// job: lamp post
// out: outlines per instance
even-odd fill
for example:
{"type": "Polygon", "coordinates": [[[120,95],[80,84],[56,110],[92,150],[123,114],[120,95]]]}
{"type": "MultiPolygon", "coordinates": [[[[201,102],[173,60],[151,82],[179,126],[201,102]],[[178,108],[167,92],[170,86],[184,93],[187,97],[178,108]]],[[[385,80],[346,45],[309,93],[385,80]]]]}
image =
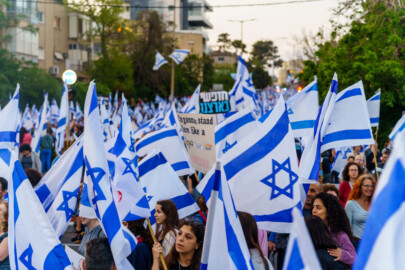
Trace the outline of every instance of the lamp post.
{"type": "Polygon", "coordinates": [[[273,41],[272,54],[273,54],[272,57],[273,55],[272,59],[273,57],[272,62],[272,74],[273,86],[274,84],[274,65],[275,59],[274,61],[275,45],[275,40],[277,40],[288,39],[285,37],[280,37],[276,38],[271,41],[273,41]]]}
{"type": "Polygon", "coordinates": [[[243,54],[243,23],[248,22],[254,21],[257,19],[253,18],[252,19],[238,20],[227,20],[230,22],[239,22],[241,26],[241,57],[243,54]]]}
{"type": "MultiPolygon", "coordinates": [[[[175,65],[174,60],[172,60],[171,67],[171,83],[170,100],[170,104],[172,104],[174,100],[174,89],[175,71],[175,65]]],[[[174,52],[175,46],[175,31],[176,21],[175,23],[176,17],[176,0],[174,0],[173,9],[173,29],[172,33],[173,37],[173,41],[172,46],[174,52]]]]}

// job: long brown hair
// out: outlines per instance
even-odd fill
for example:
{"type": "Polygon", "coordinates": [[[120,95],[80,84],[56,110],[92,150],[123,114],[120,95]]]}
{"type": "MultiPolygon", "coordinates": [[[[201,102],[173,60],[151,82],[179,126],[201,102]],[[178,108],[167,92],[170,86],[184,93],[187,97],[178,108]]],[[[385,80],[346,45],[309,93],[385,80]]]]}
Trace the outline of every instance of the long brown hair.
{"type": "Polygon", "coordinates": [[[166,217],[163,224],[156,224],[156,237],[157,241],[161,241],[164,239],[165,235],[171,231],[175,232],[175,229],[178,228],[179,222],[179,220],[177,208],[175,204],[172,200],[161,200],[157,202],[157,205],[160,205],[161,207],[162,212],[166,215],[166,217]]]}
{"type": "Polygon", "coordinates": [[[9,210],[8,203],[4,201],[2,201],[1,203],[0,201],[0,205],[5,205],[6,207],[6,212],[4,213],[5,221],[2,222],[1,229],[3,233],[6,233],[8,230],[8,224],[9,210]]]}
{"type": "MultiPolygon", "coordinates": [[[[375,188],[376,184],[376,180],[375,180],[373,175],[369,174],[360,175],[353,187],[349,195],[348,200],[356,200],[360,198],[362,194],[361,193],[361,186],[362,186],[364,181],[367,180],[371,180],[375,188]]],[[[371,196],[369,199],[369,203],[371,200],[371,196]]]]}
{"type": "MultiPolygon", "coordinates": [[[[184,226],[189,226],[191,229],[196,238],[197,243],[199,244],[197,249],[195,251],[193,257],[191,261],[190,268],[192,270],[199,270],[200,268],[201,259],[203,246],[205,227],[204,225],[196,221],[190,220],[183,220],[180,225],[180,229],[184,226]]],[[[169,267],[176,264],[178,262],[179,258],[179,254],[176,249],[176,243],[174,246],[166,257],[164,258],[166,263],[169,267]]],[[[176,240],[177,242],[177,237],[176,240]]]]}
{"type": "Polygon", "coordinates": [[[153,239],[152,237],[149,229],[144,227],[144,226],[146,219],[144,218],[140,219],[131,221],[127,221],[128,228],[134,235],[135,236],[139,235],[143,240],[143,241],[151,251],[153,244],[153,239]]]}
{"type": "Polygon", "coordinates": [[[254,218],[250,213],[238,211],[237,214],[238,212],[239,219],[243,230],[247,245],[249,249],[255,249],[259,252],[260,256],[261,257],[266,270],[269,270],[269,266],[258,243],[258,229],[257,224],[254,218]]]}

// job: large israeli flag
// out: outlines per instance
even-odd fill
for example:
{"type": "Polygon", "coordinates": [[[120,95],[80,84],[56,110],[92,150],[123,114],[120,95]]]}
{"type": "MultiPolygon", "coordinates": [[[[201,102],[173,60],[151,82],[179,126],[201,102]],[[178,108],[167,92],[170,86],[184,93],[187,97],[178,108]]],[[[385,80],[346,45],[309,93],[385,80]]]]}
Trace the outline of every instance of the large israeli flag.
{"type": "Polygon", "coordinates": [[[144,156],[150,153],[153,149],[158,148],[160,149],[167,160],[173,168],[178,176],[193,174],[195,170],[192,168],[189,156],[183,142],[179,136],[175,127],[170,127],[168,128],[163,128],[157,131],[148,134],[138,141],[135,146],[136,150],[138,156],[144,156]]]}
{"type": "Polygon", "coordinates": [[[50,110],[51,117],[51,121],[49,121],[53,123],[51,124],[56,124],[58,122],[59,116],[60,111],[56,101],[57,100],[53,99],[52,102],[50,110]]]}
{"type": "Polygon", "coordinates": [[[34,126],[34,125],[31,112],[30,111],[28,103],[27,103],[23,114],[22,121],[22,126],[28,130],[29,132],[34,126]]]}
{"type": "Polygon", "coordinates": [[[139,164],[139,177],[144,190],[147,195],[148,200],[151,212],[150,220],[153,225],[155,222],[154,216],[156,203],[160,200],[171,199],[176,205],[178,210],[179,218],[183,218],[200,210],[194,200],[164,156],[159,149],[153,149],[139,164]]]}
{"type": "Polygon", "coordinates": [[[370,122],[372,127],[377,127],[379,126],[380,106],[380,102],[381,94],[380,90],[368,100],[367,101],[367,107],[370,118],[370,122]]]}
{"type": "MultiPolygon", "coordinates": [[[[260,229],[286,233],[290,230],[292,219],[290,210],[300,202],[300,193],[298,185],[298,165],[294,138],[292,134],[284,99],[280,97],[279,101],[271,113],[262,124],[222,156],[220,160],[224,167],[225,175],[231,190],[237,210],[248,212],[254,216],[260,229]]],[[[211,185],[212,175],[208,172],[197,188],[208,202],[210,193],[205,190],[211,185]]]]}
{"type": "Polygon", "coordinates": [[[315,76],[315,80],[309,84],[301,91],[297,93],[290,98],[286,101],[291,127],[293,131],[294,137],[300,137],[311,136],[315,122],[318,114],[319,107],[318,90],[317,83],[317,79],[315,76]]]}
{"type": "Polygon", "coordinates": [[[111,190],[111,183],[105,150],[102,146],[103,142],[99,113],[95,82],[91,82],[86,96],[85,105],[85,128],[83,148],[85,168],[85,178],[87,182],[87,194],[91,205],[95,211],[97,217],[109,241],[117,269],[133,269],[127,258],[135,248],[136,244],[136,240],[132,234],[121,224],[111,190]]]}
{"type": "Polygon", "coordinates": [[[163,64],[167,64],[168,63],[166,59],[157,51],[156,50],[155,62],[153,68],[153,70],[157,71],[163,64]]]}
{"type": "Polygon", "coordinates": [[[201,89],[201,85],[198,85],[196,89],[190,99],[184,106],[181,110],[180,112],[183,113],[197,113],[197,115],[200,111],[199,100],[200,91],[201,89]]]}
{"type": "Polygon", "coordinates": [[[20,163],[12,153],[12,179],[9,183],[8,189],[9,203],[9,215],[8,234],[9,256],[11,269],[69,269],[73,269],[61,243],[60,242],[39,200],[26,176],[20,163]]]}
{"type": "MultiPolygon", "coordinates": [[[[7,149],[11,151],[17,143],[17,138],[19,119],[19,91],[20,87],[18,83],[16,89],[12,98],[9,102],[3,109],[0,114],[0,149],[7,149]]],[[[7,158],[9,165],[9,158],[7,158]]]]}
{"type": "Polygon", "coordinates": [[[398,121],[389,135],[389,138],[392,140],[394,140],[398,134],[402,133],[405,128],[405,113],[398,121]]]}
{"type": "Polygon", "coordinates": [[[332,166],[332,170],[340,173],[344,168],[347,163],[347,159],[349,154],[353,153],[352,148],[350,147],[341,147],[336,149],[336,154],[334,160],[334,162],[332,166]]]}
{"type": "Polygon", "coordinates": [[[180,49],[175,49],[173,53],[168,57],[170,57],[174,60],[176,64],[181,64],[190,52],[190,50],[180,49]]]}
{"type": "Polygon", "coordinates": [[[55,151],[57,155],[61,155],[65,140],[67,123],[70,115],[69,110],[69,106],[67,89],[67,85],[64,85],[62,93],[60,108],[60,112],[58,120],[58,124],[55,135],[56,139],[55,147],[55,151]]]}
{"type": "Polygon", "coordinates": [[[293,219],[293,223],[292,230],[290,234],[286,251],[285,258],[283,266],[283,270],[298,269],[303,269],[320,270],[322,269],[320,264],[311,239],[301,212],[296,207],[292,211],[293,219]]]}
{"type": "Polygon", "coordinates": [[[210,193],[210,201],[207,205],[209,209],[207,223],[205,232],[203,250],[200,269],[222,269],[226,270],[231,269],[254,269],[247,244],[244,235],[233,201],[231,192],[227,182],[224,170],[220,163],[216,162],[210,172],[211,178],[210,184],[204,192],[210,193]]]}
{"type": "Polygon", "coordinates": [[[39,119],[39,123],[38,127],[36,127],[31,143],[32,152],[34,152],[38,154],[40,150],[40,138],[46,134],[47,124],[47,116],[46,118],[48,107],[48,95],[49,94],[45,93],[44,98],[44,102],[41,111],[39,119]]]}
{"type": "Polygon", "coordinates": [[[257,128],[259,124],[256,120],[255,116],[252,114],[251,109],[247,107],[226,119],[215,127],[215,147],[217,158],[219,158],[229,150],[235,146],[251,132],[257,128]]]}
{"type": "Polygon", "coordinates": [[[373,196],[371,206],[362,237],[356,259],[353,269],[357,270],[370,269],[405,269],[405,263],[403,253],[405,246],[405,183],[404,179],[405,171],[405,134],[403,133],[398,135],[394,142],[393,151],[385,166],[373,196]]]}

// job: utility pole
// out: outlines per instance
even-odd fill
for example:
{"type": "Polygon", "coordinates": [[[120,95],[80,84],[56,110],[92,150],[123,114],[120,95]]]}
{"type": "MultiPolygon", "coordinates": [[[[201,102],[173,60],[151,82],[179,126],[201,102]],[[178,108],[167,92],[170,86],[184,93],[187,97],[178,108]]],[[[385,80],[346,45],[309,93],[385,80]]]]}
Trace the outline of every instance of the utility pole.
{"type": "Polygon", "coordinates": [[[239,20],[227,20],[230,22],[236,22],[240,23],[241,27],[241,52],[240,54],[242,57],[243,53],[243,23],[245,22],[249,22],[257,20],[254,18],[251,19],[239,20]]]}
{"type": "MultiPolygon", "coordinates": [[[[173,59],[172,58],[171,69],[171,83],[170,100],[170,104],[172,104],[174,100],[174,90],[175,72],[175,64],[173,59]]],[[[175,46],[175,36],[176,18],[176,0],[174,0],[173,7],[173,29],[172,33],[173,35],[173,39],[172,48],[174,52],[175,46]]]]}

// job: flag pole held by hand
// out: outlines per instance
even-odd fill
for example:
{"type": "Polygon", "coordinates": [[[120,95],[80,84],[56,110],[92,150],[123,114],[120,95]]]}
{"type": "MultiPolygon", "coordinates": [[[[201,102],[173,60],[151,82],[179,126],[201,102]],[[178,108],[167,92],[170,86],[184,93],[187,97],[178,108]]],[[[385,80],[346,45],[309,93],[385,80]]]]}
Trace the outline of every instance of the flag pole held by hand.
{"type": "MultiPolygon", "coordinates": [[[[151,234],[152,238],[154,242],[157,242],[156,238],[151,225],[149,218],[145,218],[147,219],[147,224],[151,234]]],[[[160,253],[160,257],[162,265],[164,269],[164,270],[168,270],[167,266],[164,260],[163,255],[164,254],[160,253]]]]}

